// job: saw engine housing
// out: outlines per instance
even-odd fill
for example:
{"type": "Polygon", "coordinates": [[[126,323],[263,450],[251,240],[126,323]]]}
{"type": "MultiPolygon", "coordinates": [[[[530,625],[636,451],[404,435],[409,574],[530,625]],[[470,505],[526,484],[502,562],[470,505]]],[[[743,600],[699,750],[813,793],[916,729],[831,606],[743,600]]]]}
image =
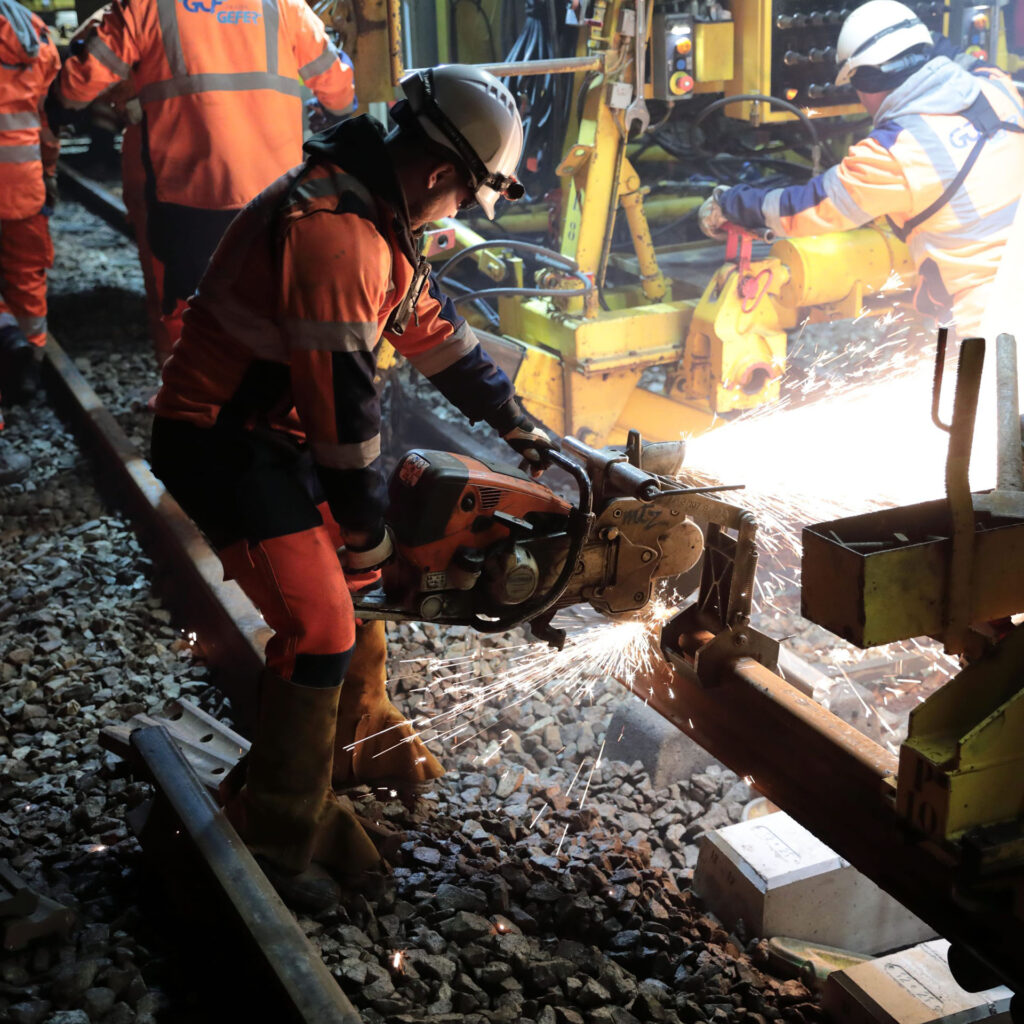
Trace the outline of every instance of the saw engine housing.
{"type": "Polygon", "coordinates": [[[657,579],[683,574],[699,560],[704,543],[700,529],[686,514],[684,498],[657,475],[632,464],[620,450],[593,450],[574,439],[565,439],[570,458],[558,456],[558,464],[575,476],[581,496],[576,506],[522,471],[448,452],[414,449],[402,457],[390,480],[388,521],[395,535],[397,558],[385,568],[381,589],[356,596],[356,615],[465,624],[490,632],[543,618],[546,623],[557,609],[584,602],[609,615],[636,612],[650,602],[657,579]]]}

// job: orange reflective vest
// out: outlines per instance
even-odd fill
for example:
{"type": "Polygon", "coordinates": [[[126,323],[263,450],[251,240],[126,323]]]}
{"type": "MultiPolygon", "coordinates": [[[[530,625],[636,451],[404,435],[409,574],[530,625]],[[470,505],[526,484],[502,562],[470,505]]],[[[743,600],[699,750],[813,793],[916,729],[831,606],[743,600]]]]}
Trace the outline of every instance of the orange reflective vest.
{"type": "Polygon", "coordinates": [[[183,333],[163,371],[163,384],[155,400],[156,416],[183,420],[204,428],[235,422],[292,432],[308,441],[333,516],[345,530],[374,531],[379,525],[386,498],[381,466],[381,409],[375,380],[378,343],[385,338],[470,420],[484,420],[502,434],[515,427],[519,411],[510,381],[485,352],[471,328],[442,293],[425,260],[417,255],[401,188],[384,145],[382,127],[364,116],[345,122],[306,143],[309,158],[262,193],[230,224],[185,315],[183,333]]]}
{"type": "Polygon", "coordinates": [[[83,107],[111,85],[132,76],[142,105],[147,148],[159,201],[221,211],[239,208],[302,158],[302,82],[306,83],[330,112],[339,113],[353,104],[353,70],[342,62],[323,25],[303,0],[121,0],[77,33],[58,83],[62,100],[69,107],[83,107]]]}
{"type": "Polygon", "coordinates": [[[39,213],[45,202],[43,175],[44,158],[49,164],[55,161],[55,152],[45,152],[41,136],[46,126],[40,106],[50,84],[60,68],[60,59],[43,20],[11,0],[0,0],[0,220],[21,220],[39,213]]]}

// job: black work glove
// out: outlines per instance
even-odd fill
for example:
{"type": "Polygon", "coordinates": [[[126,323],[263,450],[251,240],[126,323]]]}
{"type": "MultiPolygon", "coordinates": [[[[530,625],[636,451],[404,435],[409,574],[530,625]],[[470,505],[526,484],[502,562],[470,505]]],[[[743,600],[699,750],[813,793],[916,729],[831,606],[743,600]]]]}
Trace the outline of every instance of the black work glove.
{"type": "Polygon", "coordinates": [[[531,476],[537,478],[551,465],[550,452],[559,450],[558,442],[530,420],[524,413],[520,413],[519,420],[514,428],[502,435],[503,440],[521,456],[527,464],[531,476]]]}
{"type": "Polygon", "coordinates": [[[44,174],[44,184],[46,197],[45,202],[46,206],[51,210],[56,208],[60,199],[57,178],[56,174],[44,174]]]}

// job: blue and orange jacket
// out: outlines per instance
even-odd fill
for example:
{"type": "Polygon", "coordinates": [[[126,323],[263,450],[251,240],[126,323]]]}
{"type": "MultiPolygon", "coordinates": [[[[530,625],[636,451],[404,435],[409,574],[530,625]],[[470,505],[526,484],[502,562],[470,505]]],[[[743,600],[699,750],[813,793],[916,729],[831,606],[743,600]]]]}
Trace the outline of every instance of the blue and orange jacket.
{"type": "Polygon", "coordinates": [[[919,277],[915,301],[919,310],[955,326],[961,337],[976,332],[1024,189],[1024,134],[1004,129],[995,130],[980,149],[964,180],[933,213],[927,212],[955,182],[980,137],[971,116],[982,106],[997,120],[1024,127],[1024,112],[1012,81],[999,70],[982,65],[968,71],[945,56],[936,56],[887,96],[876,113],[872,134],[851,147],[841,162],[803,185],[767,190],[745,185],[730,189],[719,200],[726,219],[750,228],[768,227],[780,235],[792,237],[847,230],[881,217],[887,217],[896,233],[905,237],[919,277]]]}
{"type": "Polygon", "coordinates": [[[302,87],[308,85],[328,111],[341,114],[354,100],[353,70],[328,39],[324,25],[303,0],[117,0],[78,31],[59,79],[59,96],[68,107],[84,107],[108,88],[131,77],[142,105],[147,148],[159,201],[206,209],[237,210],[302,158],[302,87]]]}
{"type": "Polygon", "coordinates": [[[344,530],[376,531],[387,499],[380,471],[380,405],[375,379],[377,346],[383,337],[471,420],[484,420],[502,434],[515,427],[519,412],[511,383],[481,347],[473,331],[439,290],[417,253],[404,200],[376,121],[360,116],[308,141],[309,158],[254,199],[232,222],[185,313],[183,333],[163,371],[163,384],[155,400],[155,414],[211,429],[215,424],[278,430],[307,440],[332,513],[344,530]],[[424,284],[402,330],[394,316],[419,280],[424,284]]]}
{"type": "Polygon", "coordinates": [[[48,173],[55,173],[57,141],[46,125],[41,103],[60,67],[60,58],[44,22],[36,15],[12,0],[0,0],[0,219],[21,220],[39,213],[45,204],[44,165],[48,173]]]}

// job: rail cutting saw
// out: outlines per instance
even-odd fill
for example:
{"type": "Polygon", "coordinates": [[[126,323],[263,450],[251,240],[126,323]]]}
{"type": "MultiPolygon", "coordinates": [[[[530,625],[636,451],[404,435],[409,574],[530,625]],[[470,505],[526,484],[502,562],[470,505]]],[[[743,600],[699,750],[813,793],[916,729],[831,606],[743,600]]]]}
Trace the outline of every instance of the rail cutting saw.
{"type": "Polygon", "coordinates": [[[572,437],[564,438],[563,453],[554,453],[552,461],[574,480],[579,494],[575,505],[523,471],[448,452],[416,449],[405,453],[390,478],[388,522],[394,532],[398,557],[385,568],[380,584],[354,596],[357,616],[468,625],[482,632],[498,632],[528,622],[535,636],[559,647],[565,634],[549,624],[558,610],[584,601],[608,616],[639,612],[652,598],[656,581],[685,573],[697,564],[704,548],[701,527],[688,514],[687,495],[725,488],[683,487],[673,478],[684,460],[685,442],[644,443],[633,433],[625,447],[595,449],[572,437]]]}

